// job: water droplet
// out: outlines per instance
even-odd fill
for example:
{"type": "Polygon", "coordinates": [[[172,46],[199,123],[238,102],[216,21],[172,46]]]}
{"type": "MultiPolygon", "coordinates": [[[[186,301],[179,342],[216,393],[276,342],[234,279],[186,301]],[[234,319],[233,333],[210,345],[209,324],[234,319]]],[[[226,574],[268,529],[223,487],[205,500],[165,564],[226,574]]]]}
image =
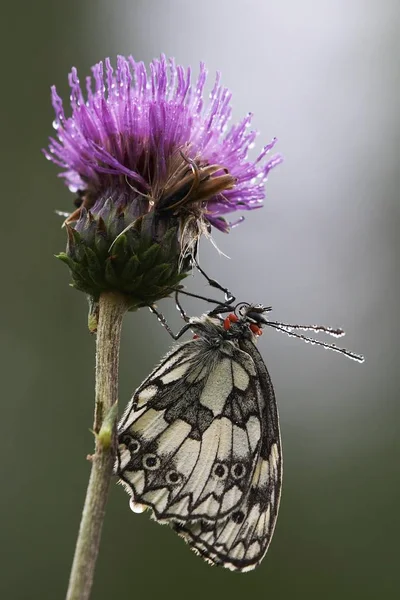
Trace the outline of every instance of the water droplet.
{"type": "Polygon", "coordinates": [[[130,507],[133,512],[137,514],[143,513],[146,509],[146,506],[142,504],[136,503],[132,497],[129,502],[130,507]]]}

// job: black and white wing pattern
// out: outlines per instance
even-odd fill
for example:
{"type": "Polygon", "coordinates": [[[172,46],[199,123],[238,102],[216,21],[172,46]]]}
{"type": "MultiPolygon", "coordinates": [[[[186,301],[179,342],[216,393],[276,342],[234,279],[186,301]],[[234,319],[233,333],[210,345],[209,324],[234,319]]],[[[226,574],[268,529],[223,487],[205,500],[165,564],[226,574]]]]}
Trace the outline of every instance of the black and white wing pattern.
{"type": "Polygon", "coordinates": [[[211,522],[204,520],[174,525],[174,529],[197,551],[205,558],[212,563],[224,566],[232,570],[247,571],[256,567],[265,555],[272,537],[278,513],[282,481],[282,457],[277,407],[270,377],[262,358],[254,344],[248,340],[240,340],[239,345],[253,360],[257,372],[258,398],[262,398],[261,419],[261,443],[247,494],[238,508],[226,518],[211,522]]]}
{"type": "Polygon", "coordinates": [[[213,523],[225,518],[241,505],[246,497],[259,460],[261,449],[261,407],[263,400],[255,365],[251,357],[230,341],[216,349],[206,339],[200,338],[180,345],[165,357],[161,363],[142,384],[135,393],[119,425],[118,432],[119,443],[117,473],[135,502],[152,508],[157,519],[183,523],[200,520],[213,523]]]}
{"type": "Polygon", "coordinates": [[[208,561],[237,571],[247,571],[257,566],[266,552],[271,539],[278,512],[282,475],[282,464],[278,417],[274,393],[269,375],[261,356],[255,346],[255,339],[261,332],[257,315],[266,311],[249,305],[249,309],[239,315],[231,314],[225,319],[207,316],[191,319],[190,326],[198,338],[179,345],[168,354],[136,391],[118,426],[118,448],[116,472],[131,497],[133,509],[139,511],[144,507],[151,508],[156,519],[169,524],[199,553],[208,561]]]}

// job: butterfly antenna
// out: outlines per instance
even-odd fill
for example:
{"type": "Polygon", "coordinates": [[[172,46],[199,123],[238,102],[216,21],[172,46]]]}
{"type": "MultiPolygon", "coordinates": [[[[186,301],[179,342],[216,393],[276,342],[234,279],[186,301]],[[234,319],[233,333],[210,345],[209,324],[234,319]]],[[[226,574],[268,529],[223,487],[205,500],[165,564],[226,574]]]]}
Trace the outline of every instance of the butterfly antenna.
{"type": "Polygon", "coordinates": [[[287,330],[296,330],[307,331],[322,332],[337,338],[345,336],[345,331],[340,328],[332,328],[327,326],[321,325],[307,325],[289,324],[281,322],[275,321],[267,321],[272,326],[281,327],[287,330]]]}
{"type": "MultiPolygon", "coordinates": [[[[335,351],[344,355],[351,359],[361,363],[365,360],[363,356],[349,351],[347,349],[338,347],[334,344],[331,344],[316,340],[295,332],[289,328],[286,329],[285,326],[274,322],[269,322],[265,324],[285,333],[289,336],[298,338],[307,343],[311,343],[312,345],[316,345],[335,351]]],[[[332,335],[336,334],[325,330],[331,328],[318,328],[317,331],[324,331],[332,335]]],[[[298,329],[303,329],[299,325],[298,329]]],[[[311,329],[315,330],[312,325],[311,329]]]]}

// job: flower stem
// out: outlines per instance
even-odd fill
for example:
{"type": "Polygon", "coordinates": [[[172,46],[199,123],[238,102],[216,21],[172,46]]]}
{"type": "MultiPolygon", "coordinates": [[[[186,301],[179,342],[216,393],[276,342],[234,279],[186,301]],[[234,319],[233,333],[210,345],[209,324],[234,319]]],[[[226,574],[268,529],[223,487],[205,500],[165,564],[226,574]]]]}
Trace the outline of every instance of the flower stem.
{"type": "Polygon", "coordinates": [[[96,375],[94,429],[96,436],[95,453],[92,458],[92,466],[75,552],[66,600],[87,600],[90,596],[98,553],[109,487],[116,454],[116,426],[118,391],[118,368],[122,318],[128,307],[125,298],[120,294],[108,292],[101,295],[99,303],[99,317],[96,344],[96,375]]]}

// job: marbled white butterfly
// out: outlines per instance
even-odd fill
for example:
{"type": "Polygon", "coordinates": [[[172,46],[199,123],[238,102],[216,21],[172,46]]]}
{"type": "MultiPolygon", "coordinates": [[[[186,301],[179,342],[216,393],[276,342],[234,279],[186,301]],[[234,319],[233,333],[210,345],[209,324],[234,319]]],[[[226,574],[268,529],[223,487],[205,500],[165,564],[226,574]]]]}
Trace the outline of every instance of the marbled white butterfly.
{"type": "Polygon", "coordinates": [[[202,316],[188,319],[177,301],[178,306],[187,323],[176,336],[170,330],[163,316],[152,309],[176,340],[190,328],[195,338],[172,349],[135,392],[118,426],[118,452],[116,472],[131,497],[131,507],[136,513],[151,507],[155,519],[168,524],[210,563],[243,572],[255,568],[265,555],[272,537],[278,512],[282,480],[282,455],[277,407],[270,376],[255,343],[264,326],[271,326],[288,334],[338,351],[362,363],[362,357],[332,345],[308,338],[295,332],[296,329],[320,331],[339,337],[344,332],[321,326],[302,327],[267,320],[265,316],[271,307],[241,303],[232,308],[233,297],[202,316]]]}

